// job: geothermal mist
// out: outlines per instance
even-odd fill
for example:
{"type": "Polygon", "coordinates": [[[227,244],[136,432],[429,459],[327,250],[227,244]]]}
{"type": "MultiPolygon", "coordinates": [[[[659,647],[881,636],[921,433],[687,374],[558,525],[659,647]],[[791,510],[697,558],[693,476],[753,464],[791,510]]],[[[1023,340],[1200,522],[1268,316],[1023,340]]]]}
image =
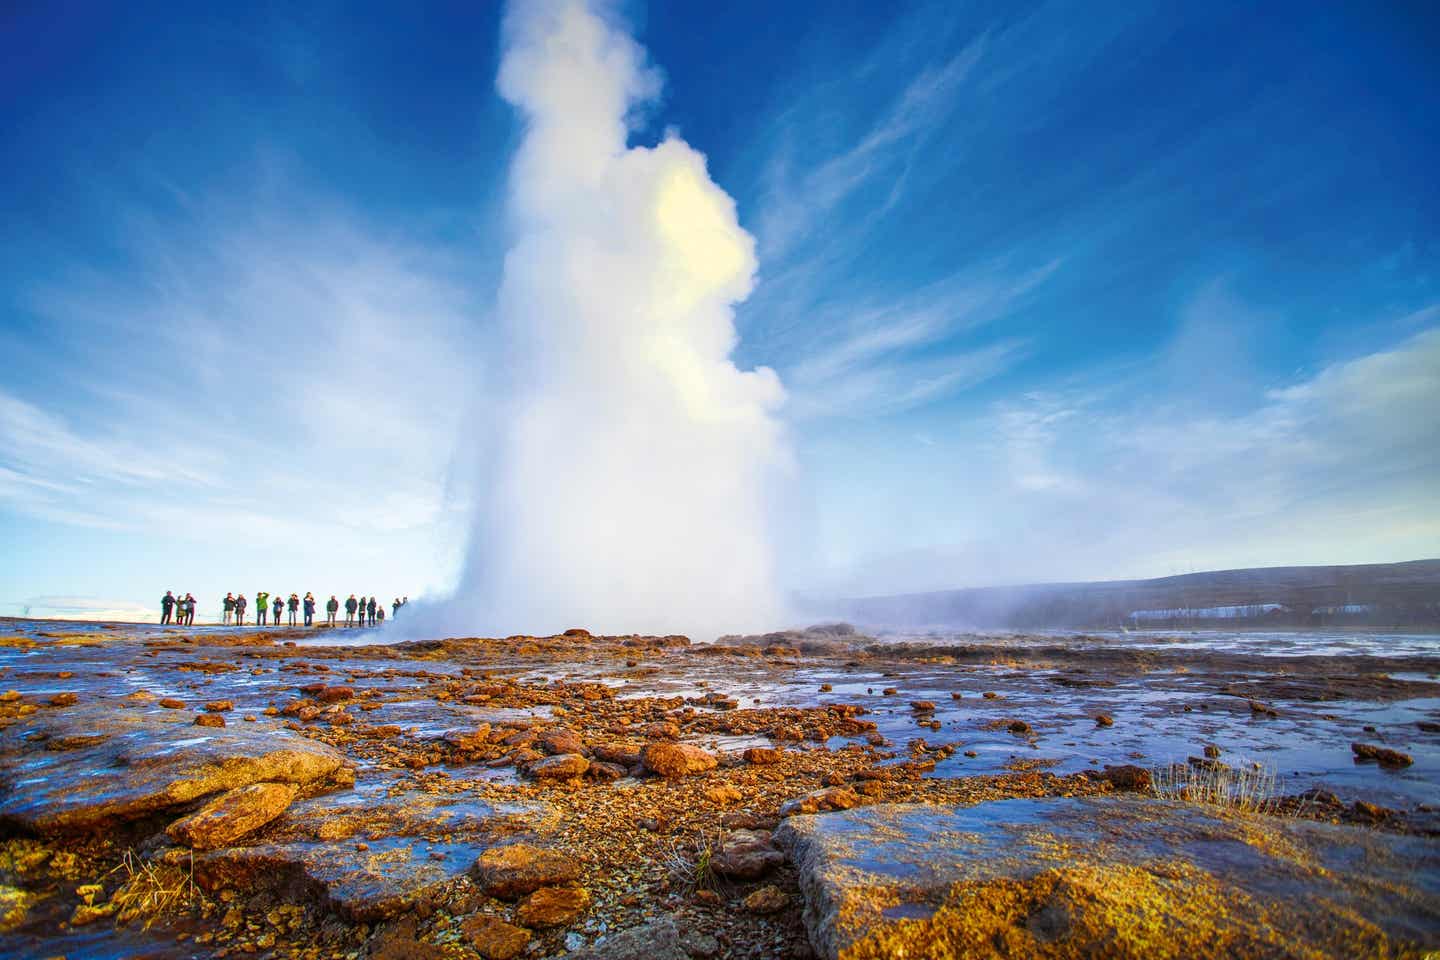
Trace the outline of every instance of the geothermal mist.
{"type": "Polygon", "coordinates": [[[736,342],[732,306],[750,294],[756,267],[753,238],[738,226],[733,200],[708,177],[705,158],[673,134],[653,148],[627,148],[628,116],[660,87],[640,47],[587,2],[523,2],[510,6],[498,89],[522,113],[527,127],[512,170],[509,205],[514,241],[506,258],[498,305],[500,329],[498,443],[456,601],[447,619],[496,633],[545,633],[579,625],[598,631],[709,634],[776,627],[782,618],[767,516],[770,496],[790,466],[788,445],[774,413],[785,397],[778,377],[769,368],[741,372],[729,359],[736,342]]]}

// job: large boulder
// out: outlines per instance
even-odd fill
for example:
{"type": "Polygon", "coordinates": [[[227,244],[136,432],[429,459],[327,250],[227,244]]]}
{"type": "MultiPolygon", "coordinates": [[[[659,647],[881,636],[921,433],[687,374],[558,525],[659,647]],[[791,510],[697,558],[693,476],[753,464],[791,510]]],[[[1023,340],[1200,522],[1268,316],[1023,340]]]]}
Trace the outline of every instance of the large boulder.
{"type": "Polygon", "coordinates": [[[718,765],[717,757],[691,744],[661,741],[648,744],[641,751],[640,758],[642,765],[650,772],[666,778],[680,777],[713,769],[718,765]]]}
{"type": "Polygon", "coordinates": [[[963,809],[918,805],[880,805],[785,820],[775,835],[796,865],[804,901],[803,918],[817,954],[830,960],[907,956],[932,958],[1061,956],[1154,957],[1163,943],[1174,957],[1391,956],[1422,952],[1440,942],[1440,840],[1299,820],[1245,815],[1156,800],[1105,797],[1003,800],[963,809]]]}
{"type": "Polygon", "coordinates": [[[493,847],[483,852],[475,862],[471,872],[478,887],[488,895],[500,899],[516,899],[542,887],[571,884],[580,878],[580,867],[575,859],[558,851],[519,842],[493,847]]]}
{"type": "Polygon", "coordinates": [[[0,732],[0,822],[48,835],[102,830],[112,825],[183,807],[211,795],[259,783],[303,785],[328,778],[340,769],[343,757],[330,747],[263,724],[198,729],[188,715],[101,703],[73,710],[38,712],[0,732]],[[52,742],[68,747],[60,750],[45,749],[52,742]]]}

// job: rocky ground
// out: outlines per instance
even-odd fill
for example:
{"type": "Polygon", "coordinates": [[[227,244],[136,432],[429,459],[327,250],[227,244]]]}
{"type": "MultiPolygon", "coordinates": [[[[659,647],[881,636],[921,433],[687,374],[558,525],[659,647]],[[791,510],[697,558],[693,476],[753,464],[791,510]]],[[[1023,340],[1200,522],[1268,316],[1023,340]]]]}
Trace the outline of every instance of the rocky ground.
{"type": "Polygon", "coordinates": [[[0,955],[91,957],[569,957],[1054,956],[1241,956],[1415,955],[1440,943],[1435,810],[1404,798],[1433,791],[1440,662],[1290,660],[1282,667],[1051,644],[879,647],[841,627],[693,645],[683,637],[522,637],[326,647],[314,631],[144,632],[17,622],[0,642],[0,955]],[[1363,791],[1285,790],[1235,750],[1302,737],[1354,772],[1363,791]],[[1271,858],[1249,871],[1286,877],[1286,884],[1247,884],[1234,869],[1236,843],[1271,858]],[[1265,924],[1290,902],[1335,904],[1323,923],[1265,924]],[[1222,809],[1157,798],[1198,799],[1223,782],[1243,785],[1222,809]],[[1182,736],[1193,756],[1146,755],[1145,744],[1182,736]],[[1003,820],[1007,869],[961,870],[963,863],[991,863],[1003,820]],[[1226,908],[1187,914],[1187,890],[1226,908]],[[1100,839],[1075,825],[1126,823],[1100,839]],[[1021,797],[1045,811],[1018,816],[1021,797]]]}

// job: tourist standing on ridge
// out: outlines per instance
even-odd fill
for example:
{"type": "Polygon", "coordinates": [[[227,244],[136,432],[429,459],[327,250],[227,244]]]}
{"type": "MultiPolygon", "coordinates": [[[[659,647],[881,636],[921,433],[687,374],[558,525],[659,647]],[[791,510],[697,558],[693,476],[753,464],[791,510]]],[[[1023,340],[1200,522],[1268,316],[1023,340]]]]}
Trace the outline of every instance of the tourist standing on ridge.
{"type": "Polygon", "coordinates": [[[183,622],[187,625],[193,625],[196,603],[193,594],[187,593],[184,603],[185,614],[183,622]]]}
{"type": "Polygon", "coordinates": [[[375,614],[376,610],[376,598],[372,595],[368,601],[367,606],[369,626],[375,626],[376,624],[375,614]]]}
{"type": "Polygon", "coordinates": [[[402,604],[398,597],[394,599],[392,606],[392,619],[398,616],[398,611],[402,604]]]}
{"type": "Polygon", "coordinates": [[[257,626],[263,626],[267,624],[269,611],[269,592],[257,592],[256,597],[256,622],[257,626]]]}
{"type": "Polygon", "coordinates": [[[376,614],[376,625],[383,625],[385,618],[384,605],[383,602],[377,605],[376,614]]]}
{"type": "Polygon", "coordinates": [[[273,623],[276,627],[282,625],[282,613],[284,606],[284,601],[282,595],[277,592],[273,598],[273,623]]]}
{"type": "Polygon", "coordinates": [[[176,603],[176,599],[173,595],[173,591],[167,591],[161,601],[162,609],[162,614],[161,625],[165,625],[170,623],[172,618],[172,612],[176,603]]]}
{"type": "Polygon", "coordinates": [[[236,602],[234,597],[233,592],[227,592],[223,602],[223,624],[228,625],[231,623],[236,606],[236,602]]]}
{"type": "Polygon", "coordinates": [[[304,609],[304,625],[308,627],[313,626],[313,620],[316,606],[316,602],[312,593],[307,591],[303,601],[304,609]]]}
{"type": "Polygon", "coordinates": [[[292,592],[288,599],[287,603],[289,614],[289,626],[295,626],[300,601],[298,595],[292,592]]]}
{"type": "Polygon", "coordinates": [[[336,621],[336,617],[339,606],[339,602],[333,594],[326,605],[327,617],[327,625],[334,627],[336,621]]]}
{"type": "Polygon", "coordinates": [[[236,618],[235,622],[237,626],[243,626],[245,611],[248,604],[247,596],[242,592],[235,596],[235,606],[236,618]]]}
{"type": "Polygon", "coordinates": [[[349,627],[354,625],[355,615],[357,608],[357,601],[355,595],[351,594],[345,603],[345,607],[347,615],[345,626],[349,627]]]}

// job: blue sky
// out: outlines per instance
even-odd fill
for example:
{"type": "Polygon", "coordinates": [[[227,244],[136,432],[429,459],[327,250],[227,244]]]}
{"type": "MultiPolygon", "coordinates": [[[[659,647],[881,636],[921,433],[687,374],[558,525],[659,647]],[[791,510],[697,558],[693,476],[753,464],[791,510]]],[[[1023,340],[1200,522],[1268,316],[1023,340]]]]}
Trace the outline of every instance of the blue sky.
{"type": "MultiPolygon", "coordinates": [[[[1433,107],[1440,87],[1440,26],[1421,4],[1114,5],[797,3],[655,4],[620,9],[665,81],[634,137],[651,143],[673,128],[703,154],[758,244],[759,282],[738,311],[740,366],[773,366],[788,390],[784,414],[801,466],[782,535],[788,587],[866,593],[980,583],[1154,575],[1226,566],[1395,560],[1440,554],[1440,137],[1433,107]]],[[[0,351],[0,609],[139,610],[168,588],[193,589],[204,605],[230,589],[423,595],[447,588],[464,549],[483,445],[471,432],[507,236],[505,181],[520,128],[495,88],[501,12],[494,4],[375,5],[262,5],[246,11],[160,3],[106,12],[33,4],[0,15],[0,351]]]]}

